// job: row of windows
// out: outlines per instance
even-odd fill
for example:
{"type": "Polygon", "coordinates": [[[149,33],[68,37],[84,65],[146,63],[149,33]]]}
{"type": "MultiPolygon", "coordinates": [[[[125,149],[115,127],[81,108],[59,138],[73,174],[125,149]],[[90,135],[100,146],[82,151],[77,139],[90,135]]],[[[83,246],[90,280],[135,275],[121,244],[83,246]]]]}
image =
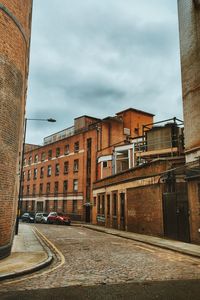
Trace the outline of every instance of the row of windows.
{"type": "MultiPolygon", "coordinates": [[[[111,208],[110,201],[110,194],[107,194],[106,197],[106,202],[105,199],[105,195],[98,195],[97,204],[97,213],[103,215],[105,215],[105,205],[107,205],[107,216],[110,216],[111,210],[112,207],[112,214],[113,216],[117,216],[118,206],[118,198],[116,193],[113,193],[112,202],[112,206],[111,208]]],[[[124,193],[120,193],[120,216],[123,217],[124,217],[125,207],[125,198],[124,193]]]]}
{"type": "MultiPolygon", "coordinates": [[[[47,152],[42,152],[40,157],[41,161],[43,161],[47,158],[49,160],[53,159],[52,158],[52,151],[51,149],[46,153],[47,152]]],[[[70,152],[70,145],[68,144],[67,143],[64,147],[64,155],[68,155],[70,152]]],[[[74,152],[78,152],[79,150],[79,141],[78,141],[74,143],[74,152]]],[[[56,157],[58,157],[62,154],[61,153],[60,147],[57,147],[56,150],[56,157]]],[[[34,156],[34,163],[37,163],[39,160],[39,156],[40,155],[36,154],[34,156]]],[[[33,160],[32,156],[29,156],[28,161],[28,165],[31,165],[33,161],[33,160]]],[[[26,165],[26,160],[25,158],[23,164],[26,165]]]]}
{"type": "MultiPolygon", "coordinates": [[[[33,211],[35,211],[35,207],[36,205],[35,200],[30,201],[25,201],[25,211],[29,211],[31,209],[33,211]]],[[[77,213],[78,211],[78,200],[73,200],[72,203],[72,213],[77,213]]],[[[67,213],[69,209],[68,207],[67,209],[67,200],[63,200],[63,207],[62,209],[64,213],[67,213]]],[[[53,211],[58,211],[58,202],[59,201],[55,200],[53,202],[53,211]]],[[[50,207],[49,200],[46,200],[45,203],[45,211],[50,211],[50,207]]],[[[71,210],[70,208],[70,212],[71,214],[71,210]]]]}
{"type": "MultiPolygon", "coordinates": [[[[77,158],[75,161],[74,159],[74,163],[73,170],[74,172],[78,172],[79,170],[79,161],[77,158]]],[[[67,161],[65,162],[64,163],[64,169],[63,173],[66,174],[68,174],[69,170],[69,162],[67,161]]],[[[58,176],[60,175],[60,164],[58,163],[56,164],[55,165],[55,175],[58,176]]],[[[47,167],[47,175],[49,178],[52,174],[52,167],[53,166],[49,165],[47,167]]],[[[38,169],[36,168],[34,168],[33,173],[33,179],[37,179],[38,175],[38,169]]],[[[44,176],[45,171],[45,167],[41,167],[40,170],[40,178],[43,178],[44,176]]],[[[31,170],[28,170],[27,175],[27,180],[30,180],[31,178],[31,170]]],[[[24,180],[26,175],[26,171],[24,171],[22,180],[24,180]]]]}
{"type": "MultiPolygon", "coordinates": [[[[73,181],[73,191],[76,192],[78,191],[78,181],[79,180],[75,179],[73,181]]],[[[68,190],[68,180],[64,180],[66,181],[63,181],[63,193],[66,193],[68,190]]],[[[46,191],[45,189],[46,194],[50,194],[51,190],[51,184],[49,181],[46,185],[46,191]]],[[[24,194],[26,192],[26,195],[30,195],[30,185],[27,185],[26,190],[26,191],[24,191],[24,187],[22,187],[22,194],[24,194]]],[[[55,194],[58,193],[59,187],[59,182],[54,182],[54,192],[55,194]]],[[[39,188],[38,194],[43,194],[44,192],[44,184],[42,183],[40,183],[39,188]]],[[[32,195],[36,195],[36,184],[33,184],[32,189],[32,195]]]]}

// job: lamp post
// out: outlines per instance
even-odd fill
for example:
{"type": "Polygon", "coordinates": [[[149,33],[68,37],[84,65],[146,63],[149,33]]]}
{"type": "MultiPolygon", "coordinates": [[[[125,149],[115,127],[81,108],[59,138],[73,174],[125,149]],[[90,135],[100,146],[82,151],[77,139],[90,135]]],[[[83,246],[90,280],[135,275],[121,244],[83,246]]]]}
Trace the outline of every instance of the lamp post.
{"type": "Polygon", "coordinates": [[[23,170],[24,156],[25,148],[26,130],[27,125],[27,121],[41,121],[52,122],[56,122],[56,120],[52,118],[47,119],[29,118],[25,118],[24,127],[23,144],[22,148],[21,163],[20,178],[19,185],[18,202],[17,214],[16,218],[15,235],[18,235],[19,223],[20,214],[21,206],[21,198],[23,195],[21,191],[22,190],[22,186],[23,170]]]}

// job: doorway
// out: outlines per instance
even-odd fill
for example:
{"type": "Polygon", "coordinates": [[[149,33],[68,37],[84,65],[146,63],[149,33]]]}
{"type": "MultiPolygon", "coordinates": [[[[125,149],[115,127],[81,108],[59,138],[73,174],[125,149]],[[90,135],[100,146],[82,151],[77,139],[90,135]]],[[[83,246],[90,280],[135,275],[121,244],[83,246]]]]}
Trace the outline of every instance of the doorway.
{"type": "Polygon", "coordinates": [[[174,192],[167,192],[163,193],[163,209],[164,229],[164,233],[165,237],[185,242],[190,242],[190,238],[189,215],[188,203],[187,188],[187,184],[185,183],[178,183],[180,184],[176,184],[176,191],[174,192]]]}

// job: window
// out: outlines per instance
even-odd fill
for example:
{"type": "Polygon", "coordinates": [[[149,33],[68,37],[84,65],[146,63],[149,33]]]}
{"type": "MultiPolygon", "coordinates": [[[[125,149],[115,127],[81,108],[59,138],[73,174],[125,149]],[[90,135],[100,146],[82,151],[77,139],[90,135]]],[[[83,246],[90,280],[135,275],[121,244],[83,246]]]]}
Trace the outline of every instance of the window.
{"type": "Polygon", "coordinates": [[[105,215],[105,195],[102,195],[102,215],[105,215]]]}
{"type": "Polygon", "coordinates": [[[68,189],[68,181],[66,180],[64,181],[63,182],[63,192],[66,193],[68,189]]]}
{"type": "Polygon", "coordinates": [[[58,176],[60,171],[60,167],[59,164],[56,164],[55,169],[55,175],[58,176]]]}
{"type": "Polygon", "coordinates": [[[115,192],[113,195],[113,216],[117,216],[117,195],[115,192]]]}
{"type": "Polygon", "coordinates": [[[44,161],[46,156],[45,152],[42,152],[41,157],[41,161],[44,161]]]}
{"type": "Polygon", "coordinates": [[[30,156],[28,161],[28,165],[31,165],[32,163],[32,156],[30,156]]]}
{"type": "Polygon", "coordinates": [[[94,197],[93,201],[93,205],[96,206],[96,197],[94,197]]]}
{"type": "Polygon", "coordinates": [[[37,168],[35,168],[34,171],[34,179],[37,179],[37,168]]]}
{"type": "Polygon", "coordinates": [[[24,181],[25,177],[25,173],[26,173],[24,170],[22,177],[22,181],[24,181]]]}
{"type": "Polygon", "coordinates": [[[59,157],[60,155],[60,148],[56,148],[56,157],[59,157]]]}
{"type": "Polygon", "coordinates": [[[120,217],[123,218],[125,217],[125,193],[120,193],[120,217]]]}
{"type": "Polygon", "coordinates": [[[73,209],[72,207],[73,213],[75,213],[77,212],[77,200],[73,200],[73,209]]]}
{"type": "Polygon", "coordinates": [[[107,161],[103,161],[103,168],[107,168],[108,164],[107,161]]]}
{"type": "Polygon", "coordinates": [[[59,183],[57,182],[55,182],[54,185],[54,193],[57,194],[58,192],[59,183]]]}
{"type": "Polygon", "coordinates": [[[30,193],[30,187],[31,186],[27,185],[27,195],[31,194],[30,193]]]}
{"type": "Polygon", "coordinates": [[[100,200],[100,195],[98,195],[98,199],[97,208],[97,213],[100,214],[100,209],[101,205],[100,200]]]}
{"type": "Polygon", "coordinates": [[[46,193],[49,194],[50,192],[50,182],[48,182],[46,186],[46,193]]]}
{"type": "Polygon", "coordinates": [[[38,161],[38,155],[37,153],[34,157],[34,162],[37,163],[38,161]]]}
{"type": "Polygon", "coordinates": [[[36,184],[33,184],[33,188],[32,193],[34,196],[36,193],[36,184]]]}
{"type": "Polygon", "coordinates": [[[41,167],[40,170],[40,178],[43,178],[44,176],[44,167],[41,167]]]}
{"type": "Polygon", "coordinates": [[[31,178],[31,170],[28,170],[28,174],[27,178],[28,182],[31,178]]]}
{"type": "Polygon", "coordinates": [[[27,165],[26,164],[26,158],[24,158],[23,162],[23,166],[27,165]]]}
{"type": "Polygon", "coordinates": [[[110,213],[110,195],[107,195],[107,214],[109,217],[110,213]]]}
{"type": "Polygon", "coordinates": [[[125,170],[129,169],[130,165],[129,167],[129,150],[120,150],[122,151],[117,151],[115,152],[116,162],[116,171],[117,173],[125,170]]]}
{"type": "Polygon", "coordinates": [[[33,212],[35,209],[35,201],[33,199],[31,202],[31,208],[33,212]]]}
{"type": "Polygon", "coordinates": [[[69,154],[69,144],[66,144],[64,148],[64,154],[67,155],[69,154]]]}
{"type": "Polygon", "coordinates": [[[51,160],[52,158],[52,150],[49,150],[48,153],[48,160],[51,160]]]}
{"type": "Polygon", "coordinates": [[[43,183],[40,183],[39,190],[39,191],[40,196],[43,192],[43,183]]]}
{"type": "Polygon", "coordinates": [[[74,152],[78,152],[79,150],[79,141],[78,141],[74,143],[74,152]]]}
{"type": "Polygon", "coordinates": [[[47,170],[47,176],[50,177],[51,175],[51,165],[48,165],[47,170]]]}
{"type": "Polygon", "coordinates": [[[74,172],[78,172],[79,166],[79,160],[77,159],[75,160],[74,161],[74,172]]]}
{"type": "Polygon", "coordinates": [[[73,181],[73,189],[75,192],[78,191],[78,181],[79,180],[75,179],[73,181]]]}
{"type": "Polygon", "coordinates": [[[69,162],[67,161],[68,162],[64,162],[64,174],[68,174],[69,168],[69,162]]]}
{"type": "MultiPolygon", "coordinates": [[[[58,201],[56,200],[54,200],[54,211],[57,211],[58,209],[58,201]]],[[[54,215],[57,216],[57,215],[58,214],[54,215]]]]}

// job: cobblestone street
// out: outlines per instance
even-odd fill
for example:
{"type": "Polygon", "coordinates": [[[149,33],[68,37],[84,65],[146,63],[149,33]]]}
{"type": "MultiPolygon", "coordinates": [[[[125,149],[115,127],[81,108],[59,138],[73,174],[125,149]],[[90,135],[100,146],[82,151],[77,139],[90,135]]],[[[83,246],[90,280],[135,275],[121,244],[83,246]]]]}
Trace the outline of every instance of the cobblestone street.
{"type": "Polygon", "coordinates": [[[105,285],[152,282],[158,281],[183,280],[200,279],[200,263],[199,259],[194,258],[174,252],[113,236],[80,227],[74,226],[36,225],[36,228],[60,251],[55,256],[54,263],[49,267],[26,277],[6,281],[1,283],[0,293],[26,290],[57,288],[72,286],[84,286],[105,285]]]}

